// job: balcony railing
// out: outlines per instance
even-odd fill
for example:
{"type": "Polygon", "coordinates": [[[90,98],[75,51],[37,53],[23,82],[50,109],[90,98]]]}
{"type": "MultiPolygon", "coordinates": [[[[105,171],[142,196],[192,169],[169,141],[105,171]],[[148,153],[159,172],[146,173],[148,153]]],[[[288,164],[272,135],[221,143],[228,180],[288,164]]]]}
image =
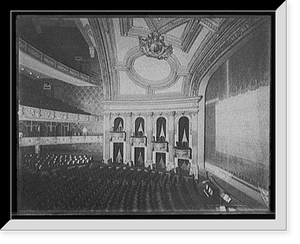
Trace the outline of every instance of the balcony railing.
{"type": "Polygon", "coordinates": [[[99,85],[99,82],[88,75],[80,72],[76,70],[72,69],[65,65],[56,61],[56,60],[46,55],[23,40],[23,39],[19,38],[19,50],[27,54],[37,60],[57,70],[58,71],[76,78],[82,81],[89,83],[93,85],[99,85]]]}
{"type": "Polygon", "coordinates": [[[132,145],[133,146],[137,147],[141,146],[142,147],[147,146],[147,138],[146,136],[140,137],[133,136],[131,137],[132,145]]]}
{"type": "Polygon", "coordinates": [[[18,112],[19,116],[19,120],[40,120],[49,121],[70,122],[96,122],[100,121],[99,117],[95,115],[76,114],[72,113],[42,109],[38,108],[19,105],[19,110],[18,112]]]}
{"type": "Polygon", "coordinates": [[[179,158],[180,159],[190,159],[191,157],[191,150],[190,148],[184,149],[186,148],[180,148],[176,147],[174,148],[175,150],[175,157],[179,158]]]}
{"type": "Polygon", "coordinates": [[[99,143],[103,141],[103,136],[70,136],[68,137],[25,137],[19,138],[19,146],[22,147],[28,146],[43,145],[48,145],[65,144],[84,143],[99,143]]]}
{"type": "Polygon", "coordinates": [[[152,141],[153,150],[156,151],[162,151],[167,152],[168,150],[168,142],[160,142],[152,141]]]}
{"type": "Polygon", "coordinates": [[[114,132],[116,131],[112,131],[110,132],[111,136],[111,141],[114,142],[124,142],[126,139],[126,132],[124,131],[114,132]]]}

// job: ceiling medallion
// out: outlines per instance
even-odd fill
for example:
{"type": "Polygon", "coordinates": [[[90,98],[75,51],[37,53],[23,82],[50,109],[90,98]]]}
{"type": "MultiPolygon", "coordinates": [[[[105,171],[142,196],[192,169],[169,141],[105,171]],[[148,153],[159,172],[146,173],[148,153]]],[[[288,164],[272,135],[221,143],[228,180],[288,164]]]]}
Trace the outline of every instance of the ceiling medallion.
{"type": "Polygon", "coordinates": [[[164,38],[161,34],[157,32],[152,32],[154,33],[150,33],[147,37],[139,37],[139,42],[141,51],[147,56],[150,57],[156,58],[160,60],[163,59],[167,59],[173,52],[172,44],[167,46],[164,42],[164,38]]]}

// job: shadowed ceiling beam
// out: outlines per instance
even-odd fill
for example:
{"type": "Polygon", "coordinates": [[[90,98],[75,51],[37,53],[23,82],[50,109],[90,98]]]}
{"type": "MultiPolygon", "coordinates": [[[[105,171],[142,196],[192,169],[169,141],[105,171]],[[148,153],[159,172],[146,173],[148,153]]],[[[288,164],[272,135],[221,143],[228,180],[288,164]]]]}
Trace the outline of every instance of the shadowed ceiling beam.
{"type": "Polygon", "coordinates": [[[145,21],[149,28],[152,32],[156,31],[158,28],[158,26],[154,23],[153,18],[144,18],[145,21]]]}
{"type": "Polygon", "coordinates": [[[128,33],[131,28],[132,28],[133,24],[133,18],[121,18],[119,19],[121,36],[128,36],[128,33]]]}
{"type": "Polygon", "coordinates": [[[164,24],[160,26],[158,30],[161,34],[166,33],[179,26],[187,22],[188,20],[189,22],[189,18],[174,18],[176,19],[171,19],[167,22],[164,22],[164,24]]]}
{"type": "Polygon", "coordinates": [[[188,53],[193,44],[196,39],[198,35],[201,31],[203,27],[200,23],[200,20],[198,19],[193,19],[189,21],[185,29],[184,29],[181,39],[182,37],[182,42],[181,47],[182,45],[182,51],[188,53]]]}

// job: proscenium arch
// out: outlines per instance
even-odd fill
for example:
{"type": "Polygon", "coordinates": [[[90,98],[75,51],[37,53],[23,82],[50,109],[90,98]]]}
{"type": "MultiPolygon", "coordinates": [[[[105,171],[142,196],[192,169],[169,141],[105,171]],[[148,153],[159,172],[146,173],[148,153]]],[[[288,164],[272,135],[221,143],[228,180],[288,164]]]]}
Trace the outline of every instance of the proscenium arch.
{"type": "Polygon", "coordinates": [[[221,54],[221,56],[215,59],[217,61],[214,61],[210,67],[202,76],[199,80],[200,81],[196,81],[194,77],[197,71],[196,71],[191,79],[191,82],[189,88],[189,93],[192,97],[193,95],[198,96],[203,96],[205,102],[206,89],[212,75],[231,57],[240,49],[253,39],[253,37],[260,32],[263,27],[264,29],[265,24],[262,25],[262,26],[257,29],[240,41],[233,46],[230,47],[225,53],[221,54]],[[196,94],[193,94],[193,88],[196,84],[198,87],[196,94]]]}
{"type": "Polygon", "coordinates": [[[200,170],[205,170],[205,129],[206,121],[205,117],[206,109],[205,103],[206,99],[206,92],[210,79],[215,72],[231,57],[241,48],[251,41],[256,34],[265,26],[263,25],[257,29],[240,41],[234,45],[230,47],[227,51],[223,53],[217,58],[212,63],[210,67],[199,79],[200,80],[195,80],[195,75],[191,78],[191,82],[189,85],[189,96],[201,96],[204,98],[199,101],[198,124],[198,166],[200,170]],[[194,88],[196,86],[197,89],[194,93],[194,88]]]}

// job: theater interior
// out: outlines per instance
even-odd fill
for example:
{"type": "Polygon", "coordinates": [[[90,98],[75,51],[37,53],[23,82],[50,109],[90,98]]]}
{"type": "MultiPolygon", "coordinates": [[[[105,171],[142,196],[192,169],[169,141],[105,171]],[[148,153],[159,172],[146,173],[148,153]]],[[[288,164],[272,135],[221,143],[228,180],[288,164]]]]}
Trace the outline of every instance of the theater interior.
{"type": "Polygon", "coordinates": [[[270,214],[271,177],[270,104],[271,92],[271,20],[269,16],[259,15],[120,15],[53,15],[18,15],[16,20],[17,108],[17,215],[54,214],[70,215],[83,214],[99,216],[106,215],[147,215],[195,215],[270,214]]]}

